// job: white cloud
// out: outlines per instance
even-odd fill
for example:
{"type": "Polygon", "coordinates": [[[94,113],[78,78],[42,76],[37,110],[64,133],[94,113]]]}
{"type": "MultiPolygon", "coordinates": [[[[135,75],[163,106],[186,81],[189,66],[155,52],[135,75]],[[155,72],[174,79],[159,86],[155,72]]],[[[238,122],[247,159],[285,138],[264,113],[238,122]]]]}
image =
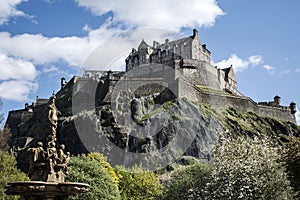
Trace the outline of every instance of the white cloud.
{"type": "Polygon", "coordinates": [[[274,68],[272,66],[268,65],[264,65],[263,68],[269,71],[270,70],[274,70],[274,68]]]}
{"type": "Polygon", "coordinates": [[[26,1],[28,0],[1,0],[0,3],[0,25],[7,23],[10,17],[28,16],[23,12],[17,9],[16,6],[22,2],[26,1]]]}
{"type": "Polygon", "coordinates": [[[236,54],[232,54],[228,59],[225,59],[219,62],[214,64],[215,65],[220,68],[227,68],[231,66],[232,65],[235,71],[243,71],[250,67],[251,66],[257,66],[263,63],[264,63],[263,57],[260,55],[253,55],[246,59],[239,58],[236,54]]]}
{"type": "Polygon", "coordinates": [[[128,26],[149,27],[154,27],[179,30],[182,27],[213,26],[217,17],[225,14],[217,4],[216,0],[189,0],[188,3],[186,1],[174,0],[166,0],[162,1],[158,0],[146,1],[134,0],[128,1],[118,0],[110,1],[100,0],[96,1],[92,0],[76,0],[79,6],[87,8],[95,15],[102,15],[110,11],[113,11],[114,21],[117,22],[122,22],[128,26]]]}
{"type": "Polygon", "coordinates": [[[220,68],[227,68],[231,66],[232,65],[235,71],[243,71],[248,68],[250,64],[254,65],[255,64],[262,62],[262,57],[257,55],[251,56],[246,60],[244,60],[240,58],[235,54],[233,54],[227,59],[225,59],[221,61],[214,64],[215,65],[220,68]]]}
{"type": "Polygon", "coordinates": [[[300,72],[300,68],[299,67],[295,69],[296,74],[297,73],[300,72]]]}
{"type": "Polygon", "coordinates": [[[55,37],[51,38],[45,37],[39,34],[35,35],[26,34],[13,36],[6,32],[2,32],[0,35],[0,42],[1,40],[0,48],[0,52],[20,57],[24,59],[29,60],[36,64],[43,64],[51,62],[55,62],[61,59],[65,60],[71,65],[79,65],[82,61],[82,54],[86,54],[86,47],[88,46],[88,42],[86,38],[71,37],[67,37],[63,38],[55,37]]]}
{"type": "Polygon", "coordinates": [[[43,64],[52,63],[63,60],[71,66],[81,66],[84,61],[93,50],[102,43],[113,35],[122,32],[121,28],[118,26],[111,27],[111,24],[108,22],[97,29],[89,32],[88,36],[84,37],[46,37],[40,34],[24,34],[20,35],[12,36],[7,32],[0,32],[0,53],[8,55],[12,55],[32,62],[39,65],[43,64]]]}
{"type": "Polygon", "coordinates": [[[19,58],[9,57],[0,53],[0,68],[1,72],[0,77],[0,97],[6,99],[17,101],[23,101],[27,100],[30,92],[34,92],[38,88],[38,84],[34,81],[39,73],[31,62],[19,58]]]}
{"type": "Polygon", "coordinates": [[[38,74],[38,72],[35,67],[32,63],[24,60],[6,56],[6,55],[0,53],[0,68],[1,72],[0,76],[0,80],[20,79],[25,80],[34,80],[35,78],[38,74]]]}
{"type": "MultiPolygon", "coordinates": [[[[40,34],[25,34],[13,36],[6,32],[0,32],[0,53],[17,57],[27,60],[36,65],[54,64],[58,61],[63,61],[72,66],[81,66],[88,68],[106,70],[109,64],[116,59],[128,54],[133,47],[136,48],[143,38],[151,45],[153,40],[161,42],[167,37],[170,39],[185,37],[186,36],[176,32],[163,29],[148,28],[140,29],[129,29],[123,30],[121,26],[116,26],[109,20],[103,25],[97,29],[90,31],[86,37],[46,37],[40,34]],[[91,55],[95,55],[95,49],[97,53],[92,65],[90,61],[85,62],[87,58],[91,58],[91,55]]],[[[121,65],[125,64],[124,60],[117,62],[121,65]]],[[[115,68],[119,69],[122,67],[119,66],[115,67],[110,67],[111,69],[115,68]]]]}
{"type": "Polygon", "coordinates": [[[263,68],[267,70],[270,74],[273,74],[275,69],[275,68],[269,65],[263,65],[263,68]]]}
{"type": "Polygon", "coordinates": [[[28,94],[32,92],[35,92],[38,88],[38,84],[34,82],[30,81],[18,80],[14,80],[10,81],[5,81],[1,83],[0,84],[0,97],[6,99],[16,101],[20,101],[20,102],[28,100],[28,94]]]}
{"type": "Polygon", "coordinates": [[[263,62],[263,57],[260,55],[252,55],[254,56],[250,56],[248,59],[250,65],[251,64],[255,66],[256,66],[263,63],[264,61],[263,62]]]}

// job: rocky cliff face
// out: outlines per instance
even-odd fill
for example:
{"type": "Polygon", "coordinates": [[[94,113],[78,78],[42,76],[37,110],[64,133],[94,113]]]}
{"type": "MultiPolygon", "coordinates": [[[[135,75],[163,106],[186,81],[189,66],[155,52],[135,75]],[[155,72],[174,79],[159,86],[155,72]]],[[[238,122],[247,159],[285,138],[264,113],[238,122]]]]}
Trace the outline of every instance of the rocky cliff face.
{"type": "MultiPolygon", "coordinates": [[[[103,105],[97,105],[91,109],[72,112],[72,87],[67,87],[58,93],[56,104],[61,113],[57,134],[59,144],[66,144],[66,150],[74,154],[98,151],[105,154],[110,160],[112,165],[121,164],[127,166],[135,164],[141,164],[147,168],[160,167],[165,167],[184,156],[190,156],[198,158],[209,159],[212,148],[219,138],[225,134],[236,135],[265,136],[276,139],[282,139],[282,135],[293,135],[299,137],[300,133],[298,126],[290,122],[279,121],[269,117],[261,117],[252,112],[240,113],[232,108],[225,110],[214,110],[208,105],[191,102],[187,99],[178,99],[164,102],[157,94],[145,97],[136,98],[132,100],[126,95],[120,95],[118,103],[103,105]]],[[[48,113],[47,104],[34,110],[32,118],[16,127],[11,127],[12,137],[9,142],[11,148],[17,156],[19,166],[25,171],[28,169],[28,155],[26,150],[41,140],[46,147],[46,138],[50,132],[47,115],[48,113]]]]}

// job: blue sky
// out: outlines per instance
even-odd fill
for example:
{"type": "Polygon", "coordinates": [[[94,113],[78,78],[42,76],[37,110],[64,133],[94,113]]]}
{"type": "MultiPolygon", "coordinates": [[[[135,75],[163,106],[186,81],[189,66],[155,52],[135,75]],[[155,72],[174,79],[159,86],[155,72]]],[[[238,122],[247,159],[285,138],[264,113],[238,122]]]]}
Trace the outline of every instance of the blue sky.
{"type": "MultiPolygon", "coordinates": [[[[300,83],[300,66],[299,55],[300,41],[298,37],[300,33],[299,18],[300,1],[294,0],[221,0],[197,0],[183,1],[171,0],[157,1],[119,0],[111,1],[97,0],[0,0],[0,96],[3,102],[2,112],[6,113],[10,110],[23,108],[25,103],[34,101],[36,96],[47,98],[60,87],[60,78],[65,76],[68,80],[74,75],[82,74],[82,65],[89,55],[96,48],[112,36],[123,31],[133,31],[139,28],[150,28],[166,29],[191,35],[193,27],[198,29],[201,42],[207,44],[207,48],[212,52],[213,63],[220,67],[234,66],[238,81],[238,88],[242,93],[256,101],[271,101],[276,94],[282,97],[282,104],[287,105],[293,100],[300,105],[300,96],[298,87],[300,83]]],[[[107,66],[99,66],[104,70],[107,66]]],[[[150,45],[152,40],[147,41],[150,45]]]]}

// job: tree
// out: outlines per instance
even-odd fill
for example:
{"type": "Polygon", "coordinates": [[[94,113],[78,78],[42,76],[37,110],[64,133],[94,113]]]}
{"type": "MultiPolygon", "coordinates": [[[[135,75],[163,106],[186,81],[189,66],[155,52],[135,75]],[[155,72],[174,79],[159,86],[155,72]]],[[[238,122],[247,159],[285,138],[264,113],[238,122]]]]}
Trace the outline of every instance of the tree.
{"type": "Polygon", "coordinates": [[[104,170],[100,163],[96,160],[89,157],[83,154],[82,155],[76,156],[70,158],[69,169],[69,174],[67,177],[67,181],[73,182],[77,182],[86,183],[90,185],[89,192],[81,194],[77,196],[70,198],[73,199],[79,200],[84,199],[111,200],[120,200],[120,195],[117,187],[114,183],[112,178],[108,172],[104,170]]]}
{"type": "Polygon", "coordinates": [[[300,139],[299,137],[291,136],[286,136],[282,135],[287,141],[284,146],[283,160],[285,163],[287,170],[287,172],[291,182],[291,184],[296,192],[298,193],[298,198],[300,198],[300,150],[300,139]]]}
{"type": "Polygon", "coordinates": [[[103,168],[103,169],[109,173],[112,178],[113,181],[118,188],[118,186],[120,177],[119,176],[107,161],[107,158],[102,154],[97,152],[93,152],[88,154],[88,157],[94,160],[98,161],[103,168]]]}
{"type": "Polygon", "coordinates": [[[28,176],[16,168],[16,162],[15,157],[11,155],[7,152],[0,150],[0,178],[1,176],[0,183],[0,199],[14,200],[19,198],[17,197],[19,196],[9,196],[4,193],[5,189],[4,188],[9,182],[20,181],[29,181],[29,180],[28,176]]]}
{"type": "Polygon", "coordinates": [[[286,169],[280,161],[280,153],[281,147],[277,144],[272,144],[269,139],[261,139],[255,138],[254,140],[247,137],[239,137],[236,139],[224,139],[216,149],[213,160],[214,168],[212,172],[212,181],[207,185],[206,192],[208,197],[207,199],[275,199],[293,199],[294,195],[285,171],[286,169]]]}
{"type": "Polygon", "coordinates": [[[162,194],[162,185],[161,185],[157,175],[154,172],[150,171],[146,171],[139,167],[136,166],[131,169],[126,169],[123,167],[118,167],[118,172],[117,172],[120,176],[119,188],[122,200],[151,200],[158,199],[162,194]]]}
{"type": "Polygon", "coordinates": [[[163,199],[166,200],[171,200],[169,199],[176,200],[189,199],[194,199],[195,195],[196,195],[198,199],[203,198],[204,198],[201,194],[201,190],[202,192],[205,188],[207,182],[208,184],[210,177],[212,168],[209,164],[202,162],[200,162],[189,166],[175,170],[171,176],[171,178],[170,182],[166,185],[164,194],[163,199]]]}

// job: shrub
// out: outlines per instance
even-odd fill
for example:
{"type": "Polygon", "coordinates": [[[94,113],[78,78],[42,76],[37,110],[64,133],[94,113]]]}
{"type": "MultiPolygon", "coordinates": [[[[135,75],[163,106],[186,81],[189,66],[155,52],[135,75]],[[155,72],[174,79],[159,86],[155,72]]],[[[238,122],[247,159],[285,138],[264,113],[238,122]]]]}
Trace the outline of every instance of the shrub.
{"type": "Polygon", "coordinates": [[[75,157],[71,157],[69,165],[69,174],[67,177],[67,181],[74,182],[86,183],[90,185],[89,192],[81,194],[77,196],[70,198],[73,199],[79,200],[84,199],[111,200],[120,199],[119,191],[112,178],[108,172],[104,170],[100,163],[95,159],[88,157],[83,154],[75,157]]]}
{"type": "Polygon", "coordinates": [[[236,139],[224,139],[221,144],[217,146],[213,159],[214,168],[212,172],[212,181],[208,183],[206,189],[207,199],[281,199],[293,199],[294,195],[286,174],[284,166],[280,161],[280,156],[279,152],[281,149],[279,145],[274,145],[269,142],[271,140],[258,140],[256,137],[254,140],[246,137],[240,137],[236,139]]]}
{"type": "Polygon", "coordinates": [[[90,153],[89,152],[88,157],[97,161],[98,161],[103,168],[103,169],[109,173],[112,178],[113,181],[118,188],[119,180],[120,178],[111,165],[107,162],[107,158],[102,154],[97,152],[92,152],[94,153],[90,153]]]}
{"type": "Polygon", "coordinates": [[[284,160],[287,170],[287,172],[291,182],[291,184],[296,192],[298,193],[298,198],[300,199],[300,151],[300,139],[299,137],[291,136],[283,136],[287,141],[284,146],[283,160],[284,160]]]}
{"type": "Polygon", "coordinates": [[[27,175],[16,168],[16,162],[15,157],[4,151],[0,150],[0,178],[1,176],[0,183],[0,199],[4,199],[9,200],[19,199],[18,196],[9,196],[4,193],[4,188],[9,182],[20,181],[28,181],[30,180],[27,175]]]}
{"type": "Polygon", "coordinates": [[[118,173],[121,177],[119,184],[119,188],[122,200],[152,200],[156,199],[160,197],[162,193],[162,186],[159,181],[158,177],[154,172],[150,171],[146,171],[144,170],[140,167],[134,167],[131,169],[126,169],[123,167],[118,167],[118,173]]]}
{"type": "Polygon", "coordinates": [[[165,200],[170,200],[168,199],[176,200],[189,199],[187,198],[194,199],[196,193],[197,198],[203,198],[205,197],[201,196],[201,192],[205,187],[207,182],[209,182],[210,175],[212,170],[211,166],[206,163],[202,162],[200,162],[189,166],[175,170],[171,176],[171,180],[167,184],[164,190],[165,190],[163,198],[165,200]]]}

